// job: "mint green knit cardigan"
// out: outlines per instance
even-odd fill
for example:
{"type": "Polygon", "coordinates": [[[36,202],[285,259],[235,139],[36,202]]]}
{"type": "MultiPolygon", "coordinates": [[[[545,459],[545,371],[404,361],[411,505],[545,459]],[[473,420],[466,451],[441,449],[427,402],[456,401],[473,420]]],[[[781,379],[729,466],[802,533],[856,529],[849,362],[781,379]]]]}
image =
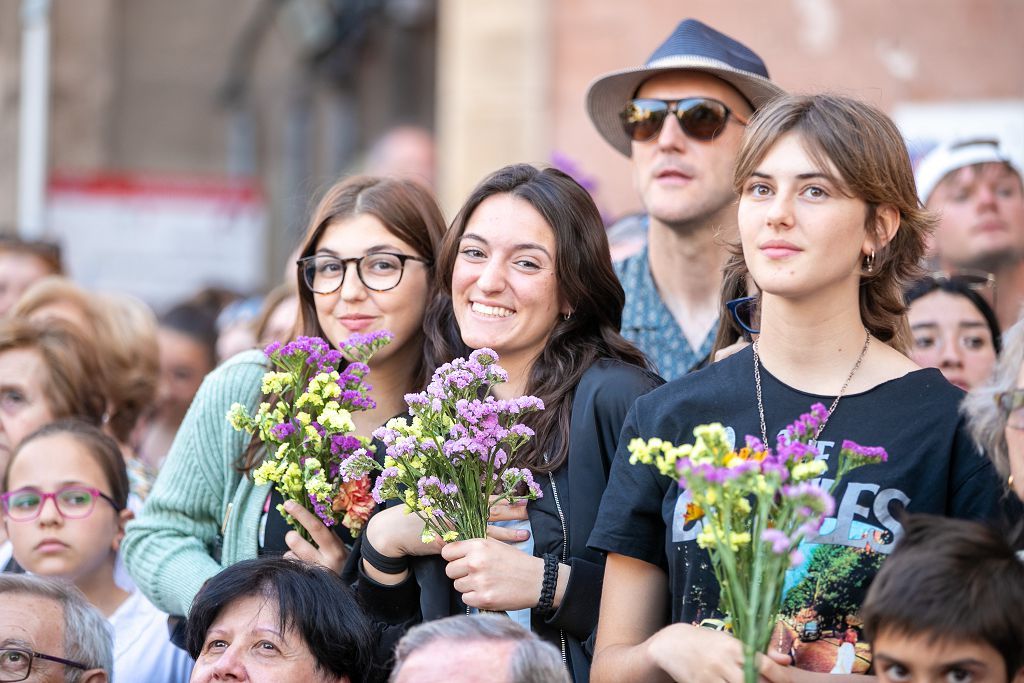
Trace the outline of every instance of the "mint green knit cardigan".
{"type": "Polygon", "coordinates": [[[130,574],[145,596],[160,609],[172,615],[187,615],[192,602],[203,583],[222,568],[257,556],[257,528],[270,485],[257,487],[248,476],[243,476],[233,467],[251,439],[247,433],[234,431],[225,418],[232,403],[241,402],[254,411],[258,402],[262,376],[267,370],[262,352],[250,350],[232,358],[206,377],[183,421],[140,516],[128,524],[121,551],[130,574]],[[209,552],[220,532],[223,536],[221,563],[216,562],[209,552]]]}

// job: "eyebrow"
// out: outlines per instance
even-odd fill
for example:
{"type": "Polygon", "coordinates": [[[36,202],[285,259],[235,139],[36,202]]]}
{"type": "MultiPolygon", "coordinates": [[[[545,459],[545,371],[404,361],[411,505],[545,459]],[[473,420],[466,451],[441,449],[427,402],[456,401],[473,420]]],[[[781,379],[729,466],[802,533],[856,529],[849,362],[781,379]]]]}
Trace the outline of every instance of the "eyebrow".
{"type": "MultiPolygon", "coordinates": [[[[987,323],[975,321],[960,321],[956,324],[958,328],[983,328],[987,327],[987,323]]],[[[911,331],[928,328],[938,328],[940,323],[928,321],[930,322],[922,322],[911,325],[911,331]]]]}
{"type": "Polygon", "coordinates": [[[0,642],[0,648],[12,648],[32,650],[34,649],[33,644],[22,639],[14,638],[8,638],[0,642]]]}
{"type": "MultiPolygon", "coordinates": [[[[795,177],[799,180],[816,179],[823,179],[838,185],[837,179],[833,175],[818,171],[813,172],[797,174],[795,177]]],[[[750,176],[767,179],[773,179],[773,176],[762,171],[754,171],[750,176]]]]}
{"type": "MultiPolygon", "coordinates": [[[[551,259],[551,255],[545,247],[537,243],[530,242],[526,242],[513,245],[514,249],[518,251],[523,250],[537,250],[542,252],[551,259]]],[[[471,239],[482,243],[489,246],[489,242],[484,238],[474,233],[464,233],[460,240],[471,239]]]]}
{"type": "MultiPolygon", "coordinates": [[[[386,251],[388,252],[395,251],[401,251],[399,247],[393,244],[380,244],[367,248],[364,252],[364,254],[368,254],[386,251]]],[[[325,254],[340,258],[338,252],[321,246],[315,253],[315,255],[325,254]]]]}

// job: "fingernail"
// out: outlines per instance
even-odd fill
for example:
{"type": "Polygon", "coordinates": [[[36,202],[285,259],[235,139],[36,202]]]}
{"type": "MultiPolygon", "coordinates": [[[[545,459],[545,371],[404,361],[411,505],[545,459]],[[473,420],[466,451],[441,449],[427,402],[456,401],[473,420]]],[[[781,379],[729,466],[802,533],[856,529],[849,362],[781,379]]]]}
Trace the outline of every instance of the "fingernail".
{"type": "Polygon", "coordinates": [[[529,538],[529,532],[525,530],[517,530],[516,535],[517,539],[521,540],[525,540],[529,538]]]}
{"type": "Polygon", "coordinates": [[[286,500],[284,503],[284,508],[289,512],[293,511],[295,508],[296,504],[294,501],[290,500],[286,500]]]}

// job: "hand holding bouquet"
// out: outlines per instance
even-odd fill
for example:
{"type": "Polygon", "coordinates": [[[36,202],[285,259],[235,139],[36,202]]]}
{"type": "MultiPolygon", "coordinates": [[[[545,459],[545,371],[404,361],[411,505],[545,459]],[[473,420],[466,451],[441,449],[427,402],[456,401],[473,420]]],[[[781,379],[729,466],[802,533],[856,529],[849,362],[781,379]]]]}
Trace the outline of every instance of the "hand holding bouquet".
{"type": "MultiPolygon", "coordinates": [[[[226,417],[235,429],[257,435],[267,449],[267,459],[252,473],[257,486],[272,482],[285,500],[293,500],[313,512],[327,527],[341,522],[354,536],[358,535],[373,509],[368,479],[342,481],[338,473],[341,462],[352,454],[366,454],[370,440],[355,435],[351,413],[376,407],[369,395],[371,388],[364,380],[370,370],[365,363],[393,337],[383,330],[369,335],[352,335],[340,351],[332,349],[324,340],[316,337],[301,337],[285,345],[276,342],[266,347],[265,354],[275,369],[264,375],[261,391],[269,399],[261,403],[253,416],[239,402],[232,406],[226,417]],[[351,361],[340,372],[337,367],[344,357],[351,361]]],[[[307,541],[311,541],[308,532],[279,506],[278,511],[307,541]]]]}
{"type": "Polygon", "coordinates": [[[405,396],[412,419],[396,418],[373,433],[387,446],[383,468],[364,453],[355,452],[342,464],[342,478],[361,479],[373,470],[382,470],[373,489],[373,498],[380,503],[392,498],[404,501],[406,513],[415,513],[424,521],[423,542],[429,543],[439,538],[447,542],[463,539],[486,537],[487,522],[491,506],[500,502],[540,498],[541,492],[529,470],[508,466],[534,432],[520,422],[525,414],[544,408],[542,402],[531,395],[503,401],[489,395],[480,398],[490,387],[507,381],[507,373],[497,365],[498,356],[488,348],[474,351],[468,359],[458,359],[437,369],[426,391],[405,396]]]}
{"type": "Polygon", "coordinates": [[[743,644],[746,683],[757,682],[756,654],[766,650],[779,612],[786,569],[803,563],[798,547],[803,540],[815,537],[825,517],[833,514],[834,502],[830,492],[844,475],[862,465],[886,461],[887,455],[883,448],[862,447],[851,441],[843,441],[836,479],[828,492],[811,481],[823,475],[828,467],[812,443],[817,427],[828,417],[824,406],[817,403],[779,436],[774,451],[748,435],[745,448],[733,449],[721,424],[701,425],[694,430],[695,443],[677,447],[659,439],[635,439],[629,444],[630,462],[654,465],[661,473],[674,479],[692,496],[686,512],[687,522],[700,521],[703,526],[696,543],[707,550],[720,588],[720,608],[727,616],[734,634],[743,644]]]}

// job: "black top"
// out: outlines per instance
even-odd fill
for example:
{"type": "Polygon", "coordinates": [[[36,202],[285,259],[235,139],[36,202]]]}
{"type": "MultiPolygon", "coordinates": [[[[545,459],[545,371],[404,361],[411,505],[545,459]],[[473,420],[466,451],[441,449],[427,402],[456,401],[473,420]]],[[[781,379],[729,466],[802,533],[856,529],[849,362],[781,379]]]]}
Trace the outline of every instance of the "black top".
{"type": "MultiPolygon", "coordinates": [[[[865,393],[843,396],[817,443],[829,467],[826,486],[835,474],[839,449],[844,438],[865,446],[884,446],[889,456],[887,463],[865,466],[850,473],[835,490],[836,516],[826,520],[818,537],[800,547],[806,561],[787,573],[782,617],[787,629],[774,636],[795,642],[798,667],[827,671],[850,664],[856,673],[864,673],[870,661],[869,647],[860,638],[856,613],[871,580],[903,531],[899,520],[903,511],[988,519],[996,514],[999,485],[990,462],[974,448],[957,409],[963,392],[949,384],[937,369],[924,369],[881,384],[865,393]],[[804,633],[805,623],[815,621],[832,653],[827,658],[813,649],[825,647],[800,640],[814,637],[814,624],[804,633]]],[[[676,445],[693,442],[692,428],[703,423],[722,422],[742,446],[745,435],[761,437],[750,347],[701,371],[672,382],[638,399],[625,422],[609,484],[590,543],[592,548],[640,559],[664,569],[669,577],[672,622],[699,623],[705,619],[718,618],[718,590],[707,554],[694,542],[702,523],[683,519],[690,494],[649,466],[628,464],[630,439],[659,437],[676,445]]],[[[829,407],[834,397],[812,395],[786,386],[762,368],[763,403],[769,440],[818,401],[829,407]]]]}
{"type": "MultiPolygon", "coordinates": [[[[544,497],[527,505],[537,556],[549,551],[561,556],[563,541],[562,519],[556,508],[552,485],[554,480],[565,521],[571,574],[559,609],[546,618],[533,611],[532,629],[560,649],[564,632],[566,659],[575,681],[588,681],[605,562],[602,554],[586,547],[619,440],[620,427],[634,399],[664,382],[652,373],[618,361],[600,360],[584,373],[574,395],[567,463],[550,475],[536,477],[543,490],[544,497]]],[[[348,575],[358,577],[357,590],[367,610],[382,631],[381,649],[393,644],[410,625],[465,612],[466,608],[444,572],[446,563],[438,556],[412,558],[413,577],[392,588],[375,583],[361,571],[356,545],[347,568],[348,575]]]]}

